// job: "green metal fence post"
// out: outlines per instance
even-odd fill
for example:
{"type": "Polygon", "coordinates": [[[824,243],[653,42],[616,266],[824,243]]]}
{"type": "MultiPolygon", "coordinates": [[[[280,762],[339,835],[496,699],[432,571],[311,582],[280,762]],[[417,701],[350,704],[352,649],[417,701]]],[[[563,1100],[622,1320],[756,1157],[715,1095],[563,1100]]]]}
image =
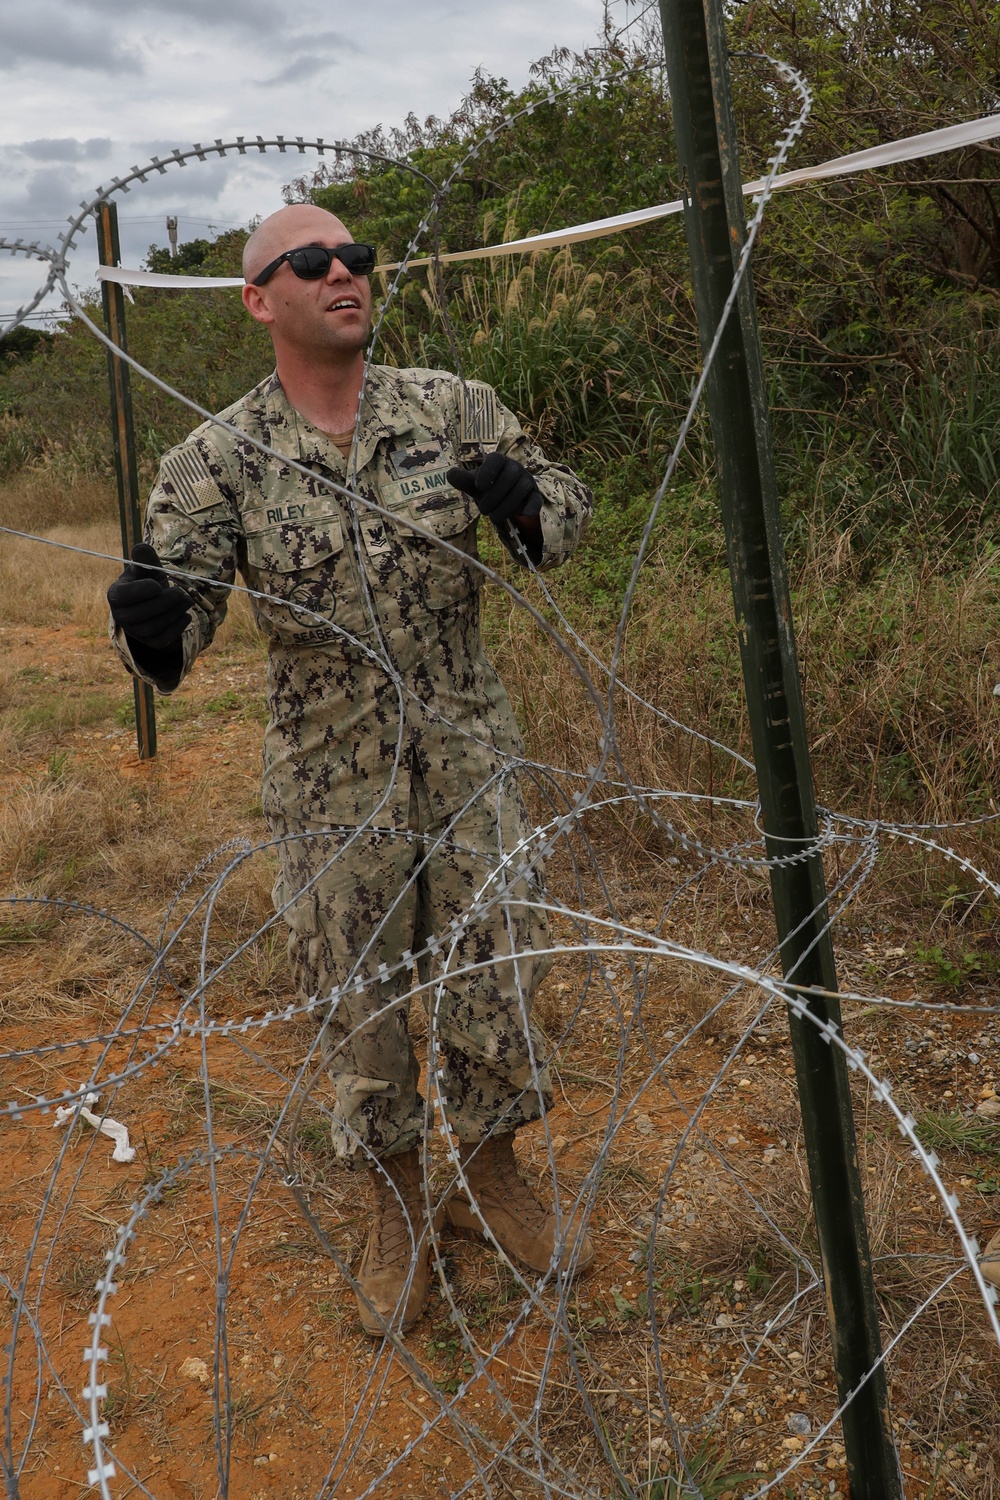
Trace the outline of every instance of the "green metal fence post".
{"type": "MultiPolygon", "coordinates": [[[[828,918],[822,857],[815,849],[817,820],[773,463],[762,358],[751,279],[746,276],[706,385],[767,852],[771,859],[814,848],[798,862],[772,866],[771,881],[783,973],[800,985],[835,993],[837,978],[828,918]]],[[[788,1011],[840,1399],[848,1401],[842,1422],[853,1500],[898,1500],[902,1488],[892,1436],[847,1068],[841,1051],[822,1039],[811,1020],[788,1011]]],[[[659,0],[678,152],[689,196],[685,217],[702,348],[706,352],[716,331],[746,233],[721,0],[659,0]]],[[[838,1001],[818,993],[803,997],[816,1018],[842,1026],[838,1001]]]]}
{"type": "MultiPolygon", "coordinates": [[[[117,483],[123,556],[129,559],[133,543],[142,539],[142,532],[133,425],[129,366],[109,349],[107,354],[114,456],[117,483]]],[[[152,759],[156,753],[156,728],[153,688],[136,677],[133,681],[139,759],[152,759]]],[[[116,347],[127,352],[123,288],[114,283],[102,282],[102,297],[105,327],[109,337],[116,347]]],[[[96,213],[99,259],[102,265],[115,266],[119,263],[120,252],[116,205],[103,201],[96,213]]]]}

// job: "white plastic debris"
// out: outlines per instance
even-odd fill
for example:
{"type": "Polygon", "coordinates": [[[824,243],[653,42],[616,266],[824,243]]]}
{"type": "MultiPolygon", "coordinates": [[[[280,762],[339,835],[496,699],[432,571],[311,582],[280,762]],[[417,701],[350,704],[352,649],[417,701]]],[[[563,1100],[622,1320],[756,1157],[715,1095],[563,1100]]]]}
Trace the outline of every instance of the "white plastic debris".
{"type": "Polygon", "coordinates": [[[94,1092],[88,1092],[84,1097],[83,1106],[61,1106],[56,1109],[55,1114],[54,1126],[58,1128],[79,1116],[115,1142],[112,1160],[122,1163],[130,1163],[135,1155],[135,1149],[130,1144],[127,1126],[109,1117],[99,1117],[88,1106],[97,1102],[100,1095],[94,1092]]]}

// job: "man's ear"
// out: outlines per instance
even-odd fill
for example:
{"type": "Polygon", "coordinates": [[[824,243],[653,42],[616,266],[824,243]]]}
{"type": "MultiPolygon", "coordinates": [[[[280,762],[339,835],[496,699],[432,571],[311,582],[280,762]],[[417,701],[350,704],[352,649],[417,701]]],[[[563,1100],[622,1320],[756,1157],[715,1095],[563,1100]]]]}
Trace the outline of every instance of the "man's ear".
{"type": "Polygon", "coordinates": [[[254,319],[265,324],[271,324],[274,320],[266,299],[261,288],[251,284],[245,284],[241,290],[242,301],[247,310],[254,319]]]}

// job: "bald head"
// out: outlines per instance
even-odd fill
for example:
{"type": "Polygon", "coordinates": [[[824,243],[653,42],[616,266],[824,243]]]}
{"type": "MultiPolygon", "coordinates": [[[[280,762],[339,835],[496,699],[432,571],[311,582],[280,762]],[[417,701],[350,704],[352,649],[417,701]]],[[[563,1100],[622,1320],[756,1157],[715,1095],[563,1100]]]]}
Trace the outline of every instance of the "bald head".
{"type": "Polygon", "coordinates": [[[316,404],[315,382],[337,385],[349,380],[354,410],[364,362],[362,353],[371,332],[372,293],[367,273],[353,272],[338,255],[317,258],[328,262],[327,270],[318,274],[301,265],[299,275],[287,264],[280,264],[262,286],[254,281],[272,263],[290,251],[315,245],[334,252],[354,240],[338,217],[309,203],[286,206],[263,221],[248,239],[244,252],[242,300],[251,317],[266,326],[274,346],[278,374],[287,395],[303,414],[327,409],[326,396],[316,404]]]}
{"type": "Polygon", "coordinates": [[[329,212],[311,204],[296,204],[282,208],[263,220],[249,237],[244,248],[242,266],[245,282],[250,283],[272,261],[285,252],[303,245],[319,242],[345,243],[352,240],[351,234],[340,220],[329,212]]]}

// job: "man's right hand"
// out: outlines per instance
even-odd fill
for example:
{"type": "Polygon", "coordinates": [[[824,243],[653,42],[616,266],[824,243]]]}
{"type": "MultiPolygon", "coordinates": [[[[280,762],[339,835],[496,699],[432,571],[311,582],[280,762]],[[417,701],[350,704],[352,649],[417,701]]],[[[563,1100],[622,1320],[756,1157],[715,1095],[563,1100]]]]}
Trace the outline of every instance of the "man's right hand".
{"type": "Polygon", "coordinates": [[[137,543],[132,547],[131,560],[120,576],[108,589],[107,598],[115,622],[128,637],[155,650],[164,650],[179,643],[191,614],[192,600],[185,590],[169,583],[154,548],[147,543],[137,543]]]}

